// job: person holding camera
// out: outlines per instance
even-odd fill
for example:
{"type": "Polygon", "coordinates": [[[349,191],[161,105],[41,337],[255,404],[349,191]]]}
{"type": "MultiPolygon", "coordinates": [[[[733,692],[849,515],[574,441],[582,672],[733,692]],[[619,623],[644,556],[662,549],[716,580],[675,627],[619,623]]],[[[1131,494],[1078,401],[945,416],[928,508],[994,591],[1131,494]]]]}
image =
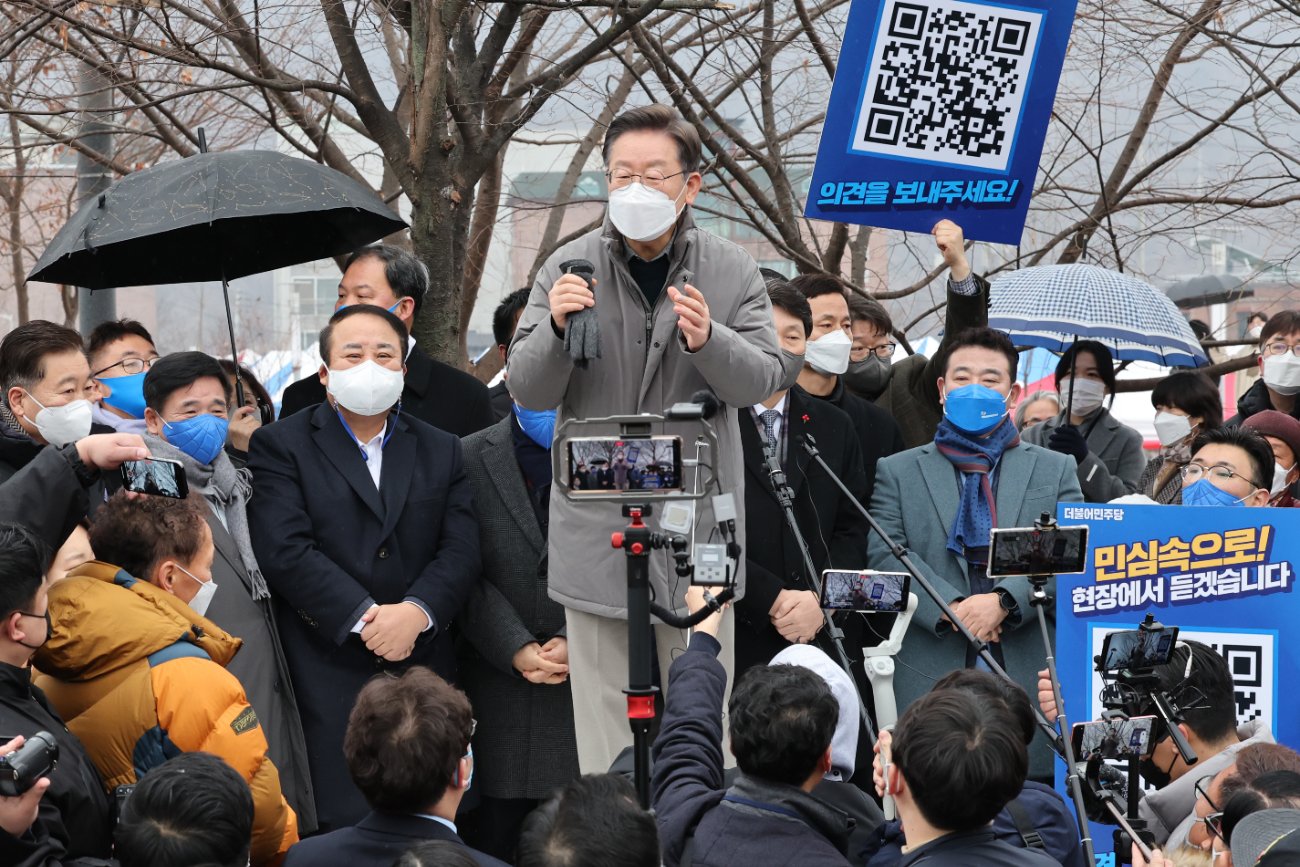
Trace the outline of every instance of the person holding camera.
{"type": "MultiPolygon", "coordinates": [[[[1157,790],[1144,796],[1139,805],[1139,817],[1145,821],[1157,844],[1171,850],[1185,844],[1197,820],[1198,784],[1206,783],[1233,764],[1238,753],[1248,745],[1275,742],[1267,721],[1258,718],[1238,727],[1234,683],[1226,660],[1211,648],[1197,641],[1179,641],[1168,662],[1150,669],[1157,681],[1127,709],[1131,717],[1157,714],[1154,694],[1162,693],[1181,709],[1181,720],[1176,724],[1197,757],[1194,765],[1185,762],[1163,725],[1153,732],[1151,750],[1138,766],[1145,782],[1157,790]]],[[[1038,700],[1043,713],[1051,721],[1057,716],[1052,688],[1046,671],[1039,671],[1038,700]]]]}
{"type": "MultiPolygon", "coordinates": [[[[58,764],[39,778],[27,781],[34,785],[19,797],[0,797],[0,863],[17,867],[38,867],[79,858],[108,858],[111,853],[110,802],[101,777],[78,737],[70,732],[43,692],[32,683],[31,657],[49,638],[51,632],[45,574],[51,555],[50,548],[30,530],[16,524],[0,524],[0,635],[0,732],[19,735],[0,749],[8,756],[39,732],[48,733],[58,748],[58,764]]],[[[0,488],[8,495],[12,481],[0,488]]],[[[39,748],[39,741],[27,746],[39,748]]]]}
{"type": "MultiPolygon", "coordinates": [[[[798,864],[802,867],[845,867],[853,822],[847,814],[810,794],[833,768],[832,745],[841,713],[839,702],[824,677],[801,665],[777,664],[752,668],[735,686],[727,706],[730,746],[740,771],[731,787],[724,787],[722,714],[727,675],[717,658],[721,649],[717,636],[727,613],[725,608],[704,619],[693,631],[688,649],[676,658],[669,678],[676,684],[667,696],[662,727],[653,747],[652,801],[663,847],[664,863],[670,867],[688,863],[697,867],[752,867],[759,864],[798,864]]],[[[686,595],[691,612],[704,608],[703,588],[693,587],[686,595]]]]}
{"type": "MultiPolygon", "coordinates": [[[[675,110],[661,104],[627,110],[610,123],[602,146],[610,197],[604,225],[560,247],[541,268],[511,346],[508,364],[510,390],[517,404],[534,411],[559,410],[557,421],[659,412],[709,389],[723,406],[711,421],[718,435],[719,452],[702,456],[737,503],[736,537],[744,539],[744,484],[737,409],[749,407],[777,391],[787,370],[797,375],[798,356],[783,357],[773,333],[770,306],[757,265],[745,250],[696,226],[690,208],[702,186],[700,135],[675,110]]],[[[604,772],[631,738],[626,715],[627,651],[625,555],[608,544],[611,534],[628,526],[618,502],[574,504],[556,486],[550,496],[549,595],[565,606],[579,759],[582,772],[604,772]]],[[[654,597],[671,605],[681,598],[670,557],[652,557],[650,581],[654,597]]],[[[661,672],[685,646],[684,632],[663,625],[655,628],[661,672]]],[[[702,540],[718,527],[709,499],[695,502],[694,523],[702,540]]],[[[697,422],[664,423],[662,432],[692,442],[701,430],[697,422]]],[[[744,561],[737,568],[737,599],[744,595],[744,561]]],[[[731,641],[724,634],[723,666],[730,669],[731,641]]]]}

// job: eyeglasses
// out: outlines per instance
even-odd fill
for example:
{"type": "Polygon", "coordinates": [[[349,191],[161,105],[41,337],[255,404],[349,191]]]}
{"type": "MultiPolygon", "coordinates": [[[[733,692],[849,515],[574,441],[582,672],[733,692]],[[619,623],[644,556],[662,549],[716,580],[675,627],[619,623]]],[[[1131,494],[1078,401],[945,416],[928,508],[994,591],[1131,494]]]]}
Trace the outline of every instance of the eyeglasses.
{"type": "Polygon", "coordinates": [[[469,737],[471,740],[476,731],[477,725],[477,720],[471,717],[471,723],[469,733],[469,737]]]}
{"type": "Polygon", "coordinates": [[[1218,811],[1220,809],[1210,796],[1208,790],[1215,776],[1211,774],[1203,776],[1196,781],[1194,786],[1196,794],[1203,798],[1213,811],[1218,811]]]}
{"type": "Polygon", "coordinates": [[[1300,357],[1300,343],[1293,345],[1289,345],[1283,342],[1272,342],[1267,344],[1263,348],[1263,354],[1271,356],[1279,356],[1289,352],[1300,357]]]}
{"type": "Polygon", "coordinates": [[[1187,482],[1194,482],[1208,475],[1211,481],[1227,482],[1234,477],[1241,479],[1256,488],[1261,487],[1252,480],[1233,471],[1227,467],[1219,466],[1206,467],[1198,463],[1193,462],[1185,465],[1180,468],[1181,477],[1187,482]]]}
{"type": "Polygon", "coordinates": [[[687,174],[685,170],[667,176],[658,170],[651,170],[647,172],[638,174],[622,170],[605,172],[609,186],[614,189],[624,187],[635,181],[641,182],[646,186],[657,189],[661,188],[669,179],[687,174]]]}
{"type": "Polygon", "coordinates": [[[1216,810],[1206,815],[1202,820],[1211,838],[1223,840],[1223,812],[1216,810]]]}
{"type": "Polygon", "coordinates": [[[91,376],[98,377],[107,371],[120,366],[126,375],[137,375],[150,369],[153,364],[159,360],[158,355],[147,359],[132,357],[123,359],[96,372],[91,376]]]}
{"type": "Polygon", "coordinates": [[[898,344],[890,342],[873,348],[866,349],[866,353],[869,355],[873,354],[882,359],[887,359],[893,356],[898,344]]]}

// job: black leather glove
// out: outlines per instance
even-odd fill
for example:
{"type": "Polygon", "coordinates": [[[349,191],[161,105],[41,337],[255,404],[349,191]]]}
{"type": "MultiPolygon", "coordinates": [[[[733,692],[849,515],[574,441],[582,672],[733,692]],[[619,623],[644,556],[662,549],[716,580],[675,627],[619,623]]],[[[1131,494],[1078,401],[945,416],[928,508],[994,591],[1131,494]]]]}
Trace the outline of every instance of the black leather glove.
{"type": "Polygon", "coordinates": [[[1055,430],[1049,439],[1048,446],[1053,451],[1073,456],[1078,463],[1082,463],[1088,456],[1089,450],[1086,439],[1076,426],[1070,425],[1063,425],[1055,430]]]}

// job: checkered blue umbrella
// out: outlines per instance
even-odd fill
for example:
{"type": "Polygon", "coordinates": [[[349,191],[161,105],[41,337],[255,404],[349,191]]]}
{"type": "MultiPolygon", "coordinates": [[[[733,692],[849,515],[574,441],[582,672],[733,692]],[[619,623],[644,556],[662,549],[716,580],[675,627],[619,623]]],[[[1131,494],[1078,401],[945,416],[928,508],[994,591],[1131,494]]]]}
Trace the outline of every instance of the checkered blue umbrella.
{"type": "Polygon", "coordinates": [[[1144,360],[1164,366],[1196,367],[1208,364],[1207,356],[1183,315],[1161,291],[1147,283],[1110,270],[1084,263],[1023,268],[993,282],[989,326],[1007,333],[1016,344],[1043,347],[1058,353],[1067,351],[1076,340],[1091,339],[1106,345],[1118,360],[1144,360]]]}

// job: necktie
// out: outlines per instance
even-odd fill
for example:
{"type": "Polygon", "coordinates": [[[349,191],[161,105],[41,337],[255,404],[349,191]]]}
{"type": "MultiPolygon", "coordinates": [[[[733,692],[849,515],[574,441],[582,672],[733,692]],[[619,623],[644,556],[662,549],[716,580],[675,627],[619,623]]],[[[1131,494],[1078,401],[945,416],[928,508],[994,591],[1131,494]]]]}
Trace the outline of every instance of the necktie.
{"type": "Polygon", "coordinates": [[[776,410],[766,410],[760,414],[760,418],[764,426],[767,442],[773,450],[780,450],[776,438],[776,426],[781,417],[781,413],[776,410]]]}

